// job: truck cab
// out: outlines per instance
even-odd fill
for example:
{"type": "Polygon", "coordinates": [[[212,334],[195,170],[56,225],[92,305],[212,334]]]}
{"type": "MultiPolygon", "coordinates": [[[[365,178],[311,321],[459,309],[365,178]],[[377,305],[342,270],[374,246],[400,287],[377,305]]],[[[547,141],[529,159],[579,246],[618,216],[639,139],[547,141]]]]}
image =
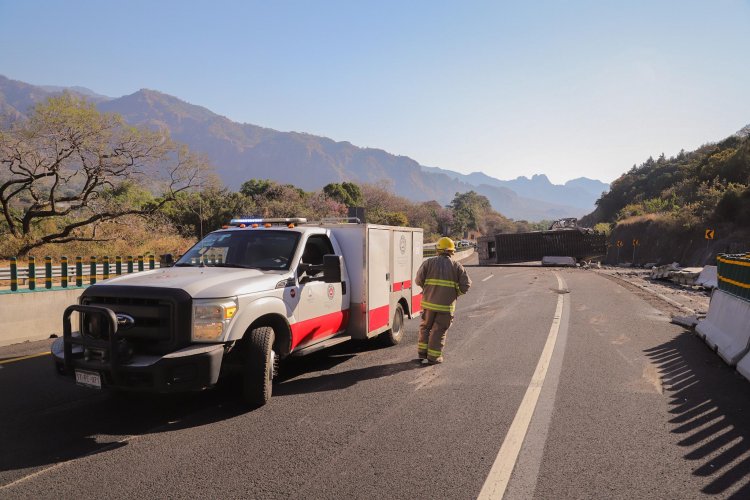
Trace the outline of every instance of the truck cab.
{"type": "Polygon", "coordinates": [[[78,304],[68,307],[63,318],[64,335],[51,346],[58,372],[75,378],[76,382],[90,387],[132,391],[167,392],[199,390],[215,386],[222,372],[238,371],[243,378],[243,395],[248,403],[256,407],[269,401],[279,359],[308,353],[354,338],[381,337],[391,345],[401,341],[404,317],[418,314],[421,291],[411,285],[421,258],[421,230],[353,223],[345,221],[309,224],[303,219],[233,219],[229,225],[204,237],[170,267],[109,279],[85,289],[78,304]],[[393,284],[393,275],[408,273],[410,277],[393,284]],[[77,314],[78,330],[73,332],[72,319],[77,314]]]}

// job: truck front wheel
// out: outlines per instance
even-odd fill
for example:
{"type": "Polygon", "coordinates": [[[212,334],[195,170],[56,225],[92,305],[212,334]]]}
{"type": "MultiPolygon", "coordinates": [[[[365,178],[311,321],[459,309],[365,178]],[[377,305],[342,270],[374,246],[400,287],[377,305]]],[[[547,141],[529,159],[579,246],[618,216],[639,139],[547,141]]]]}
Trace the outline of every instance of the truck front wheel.
{"type": "Polygon", "coordinates": [[[243,397],[246,403],[255,408],[262,406],[268,402],[272,393],[272,383],[275,369],[275,354],[273,350],[275,335],[274,331],[270,326],[253,328],[245,338],[245,356],[243,368],[243,397]]]}
{"type": "Polygon", "coordinates": [[[403,337],[404,313],[401,304],[397,304],[395,309],[391,327],[391,329],[381,334],[382,341],[385,345],[392,346],[399,344],[403,337]]]}

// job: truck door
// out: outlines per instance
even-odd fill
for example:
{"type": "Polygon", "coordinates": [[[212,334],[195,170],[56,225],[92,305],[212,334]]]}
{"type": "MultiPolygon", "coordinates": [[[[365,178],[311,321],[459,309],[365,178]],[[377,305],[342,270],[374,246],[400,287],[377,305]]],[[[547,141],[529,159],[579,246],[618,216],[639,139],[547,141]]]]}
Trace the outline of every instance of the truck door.
{"type": "Polygon", "coordinates": [[[391,283],[391,278],[389,269],[390,265],[391,243],[390,233],[389,229],[368,228],[367,261],[367,327],[368,335],[373,335],[385,330],[389,327],[391,317],[389,304],[391,283]]]}
{"type": "MultiPolygon", "coordinates": [[[[322,279],[322,271],[309,270],[300,274],[300,298],[295,315],[297,321],[292,327],[293,347],[309,345],[333,336],[346,328],[348,321],[349,309],[348,296],[342,296],[342,283],[325,283],[322,279]]],[[[335,253],[328,237],[322,234],[316,234],[309,237],[305,245],[301,260],[302,264],[323,265],[323,255],[335,253]]]]}

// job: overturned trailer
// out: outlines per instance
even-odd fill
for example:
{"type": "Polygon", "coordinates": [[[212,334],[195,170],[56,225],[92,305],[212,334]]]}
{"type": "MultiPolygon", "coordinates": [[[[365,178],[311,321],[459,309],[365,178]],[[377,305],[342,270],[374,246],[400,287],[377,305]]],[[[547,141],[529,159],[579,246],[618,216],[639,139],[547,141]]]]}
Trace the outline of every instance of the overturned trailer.
{"type": "Polygon", "coordinates": [[[578,261],[592,259],[606,255],[606,238],[604,234],[597,233],[590,229],[579,227],[575,219],[563,219],[552,224],[549,230],[524,233],[504,233],[478,238],[479,265],[501,264],[540,261],[545,257],[571,257],[578,261]]]}

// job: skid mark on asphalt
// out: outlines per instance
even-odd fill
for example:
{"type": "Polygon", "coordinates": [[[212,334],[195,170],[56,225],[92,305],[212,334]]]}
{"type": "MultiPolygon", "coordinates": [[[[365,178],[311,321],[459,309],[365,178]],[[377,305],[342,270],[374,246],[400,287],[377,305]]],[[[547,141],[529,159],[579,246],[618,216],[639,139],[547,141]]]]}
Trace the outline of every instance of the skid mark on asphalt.
{"type": "Polygon", "coordinates": [[[630,342],[630,338],[624,334],[620,334],[616,339],[609,341],[613,344],[618,345],[622,345],[628,342],[630,342]]]}
{"type": "Polygon", "coordinates": [[[415,386],[414,389],[416,391],[421,389],[429,385],[436,380],[438,376],[438,372],[432,368],[434,367],[426,366],[421,373],[408,383],[415,386]]]}
{"type": "Polygon", "coordinates": [[[655,390],[658,394],[663,394],[663,388],[659,371],[652,363],[648,363],[644,366],[643,373],[643,379],[648,383],[652,385],[655,390]]]}

